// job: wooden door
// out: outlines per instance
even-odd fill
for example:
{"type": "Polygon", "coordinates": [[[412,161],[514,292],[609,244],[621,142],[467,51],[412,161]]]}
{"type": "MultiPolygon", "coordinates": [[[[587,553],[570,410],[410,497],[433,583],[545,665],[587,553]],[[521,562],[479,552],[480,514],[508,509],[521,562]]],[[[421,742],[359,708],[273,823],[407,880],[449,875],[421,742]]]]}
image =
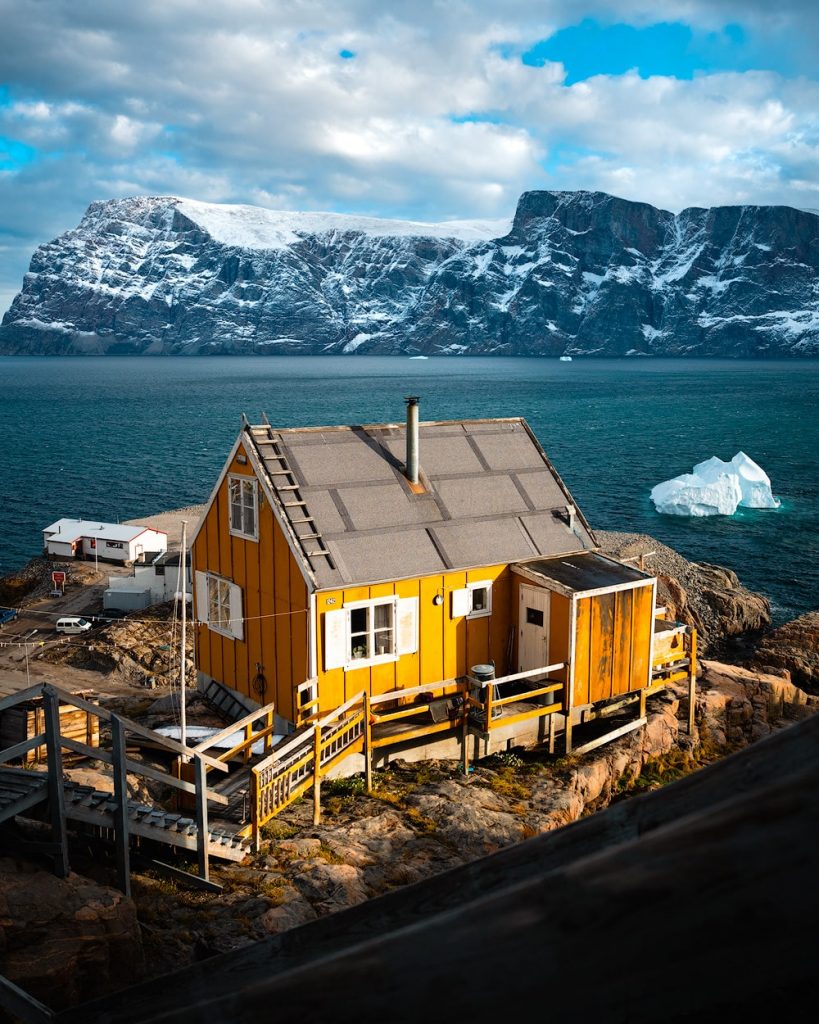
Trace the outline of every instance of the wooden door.
{"type": "Polygon", "coordinates": [[[550,592],[543,588],[520,585],[518,628],[518,671],[525,671],[546,666],[549,662],[549,626],[550,592]]]}

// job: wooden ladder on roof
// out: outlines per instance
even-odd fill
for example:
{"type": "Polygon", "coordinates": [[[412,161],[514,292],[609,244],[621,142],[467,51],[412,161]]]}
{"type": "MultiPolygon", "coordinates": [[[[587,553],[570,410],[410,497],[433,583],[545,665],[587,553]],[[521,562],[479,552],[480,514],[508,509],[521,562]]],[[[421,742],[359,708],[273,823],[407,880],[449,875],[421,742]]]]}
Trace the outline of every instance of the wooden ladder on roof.
{"type": "Polygon", "coordinates": [[[283,451],[281,436],[272,427],[263,413],[263,427],[248,426],[254,441],[262,455],[275,492],[280,499],[284,514],[292,529],[292,533],[304,555],[312,566],[314,559],[323,558],[331,569],[337,568],[333,557],[307,508],[307,503],[301,492],[301,486],[283,451]],[[312,530],[308,533],[301,533],[296,526],[306,526],[312,530]]]}

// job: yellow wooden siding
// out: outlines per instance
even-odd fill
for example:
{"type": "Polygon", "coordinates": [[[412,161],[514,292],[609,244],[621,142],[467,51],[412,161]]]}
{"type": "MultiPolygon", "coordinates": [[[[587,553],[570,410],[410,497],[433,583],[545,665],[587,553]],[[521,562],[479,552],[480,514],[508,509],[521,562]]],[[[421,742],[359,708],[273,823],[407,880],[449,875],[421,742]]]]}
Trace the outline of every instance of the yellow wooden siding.
{"type": "MultiPolygon", "coordinates": [[[[563,595],[553,592],[550,597],[549,651],[548,659],[550,664],[564,663],[568,664],[570,657],[571,600],[563,595]]],[[[556,681],[566,681],[568,670],[564,669],[553,673],[552,678],[556,681]]]]}
{"type": "MultiPolygon", "coordinates": [[[[268,503],[259,485],[258,541],[232,536],[229,529],[228,477],[226,475],[192,548],[192,567],[194,571],[213,572],[238,585],[242,589],[243,641],[223,636],[204,625],[196,626],[196,668],[217,680],[263,702],[275,701],[278,713],[291,721],[294,716],[294,688],[307,678],[309,650],[309,602],[304,578],[268,503]],[[253,685],[259,674],[266,685],[263,693],[253,685]]],[[[234,458],[228,470],[229,474],[254,476],[250,463],[242,464],[234,458]]],[[[240,446],[236,456],[245,453],[240,446]]]]}
{"type": "Polygon", "coordinates": [[[589,704],[643,688],[648,682],[648,663],[653,622],[653,587],[648,585],[577,600],[573,705],[578,706],[589,704]]]}
{"type": "Polygon", "coordinates": [[[317,653],[320,707],[322,712],[330,710],[361,691],[376,695],[392,690],[423,685],[467,674],[471,666],[494,660],[499,674],[506,671],[506,649],[511,621],[511,574],[507,566],[494,566],[467,572],[451,573],[370,586],[354,587],[317,593],[317,653]],[[341,668],[324,670],[324,616],[327,611],[343,608],[345,604],[394,595],[403,598],[418,597],[418,651],[391,662],[345,671],[341,668]],[[490,616],[475,618],[451,618],[451,591],[465,587],[467,582],[478,582],[483,580],[492,581],[492,612],[490,616]],[[440,606],[433,603],[437,594],[444,598],[440,606]]]}

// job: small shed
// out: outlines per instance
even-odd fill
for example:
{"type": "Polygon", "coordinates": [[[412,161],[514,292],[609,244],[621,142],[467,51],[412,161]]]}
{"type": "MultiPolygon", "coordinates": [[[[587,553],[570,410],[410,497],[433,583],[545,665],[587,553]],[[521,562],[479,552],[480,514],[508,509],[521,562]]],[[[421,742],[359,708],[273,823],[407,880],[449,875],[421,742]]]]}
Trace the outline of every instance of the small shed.
{"type": "Polygon", "coordinates": [[[114,524],[90,520],[61,518],[43,530],[44,554],[62,558],[94,559],[111,562],[122,563],[142,561],[149,552],[155,554],[167,551],[167,534],[141,525],[114,524]]]}
{"type": "MultiPolygon", "coordinates": [[[[45,710],[42,698],[36,697],[0,712],[0,749],[4,749],[33,738],[45,732],[45,710]]],[[[60,735],[92,747],[99,747],[99,718],[94,714],[66,704],[60,704],[60,735]]],[[[45,745],[27,752],[22,758],[24,763],[32,764],[46,761],[46,750],[45,745]]],[[[89,692],[78,691],[73,694],[93,702],[89,692]]],[[[71,757],[65,750],[63,757],[71,757]]]]}
{"type": "Polygon", "coordinates": [[[512,570],[518,579],[518,670],[523,671],[541,664],[564,662],[563,679],[569,673],[567,690],[572,707],[582,707],[651,686],[656,579],[637,569],[616,561],[598,552],[585,552],[555,558],[534,560],[513,565],[512,570]]]}

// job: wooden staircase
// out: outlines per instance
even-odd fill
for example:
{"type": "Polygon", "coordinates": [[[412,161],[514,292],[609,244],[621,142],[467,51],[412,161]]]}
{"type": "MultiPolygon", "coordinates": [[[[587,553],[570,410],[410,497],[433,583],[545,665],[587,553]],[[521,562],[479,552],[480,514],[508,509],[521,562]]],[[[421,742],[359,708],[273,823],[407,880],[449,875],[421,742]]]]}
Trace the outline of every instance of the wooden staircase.
{"type": "Polygon", "coordinates": [[[174,848],[197,853],[199,880],[208,881],[210,857],[239,862],[250,852],[246,828],[254,745],[261,737],[268,752],[274,727],[273,705],[256,709],[193,749],[49,684],[40,684],[0,700],[0,713],[35,697],[43,700],[45,731],[0,751],[0,828],[18,815],[35,813],[51,820],[52,840],[42,844],[42,851],[53,856],[55,872],[63,877],[69,872],[67,822],[76,822],[113,833],[116,849],[119,887],[128,894],[130,890],[130,846],[134,840],[151,840],[174,848]],[[59,707],[68,704],[108,723],[111,733],[111,748],[92,747],[61,734],[59,707]],[[113,767],[113,792],[100,791],[65,779],[62,763],[63,749],[113,767]],[[132,799],[128,794],[128,774],[140,775],[175,789],[193,808],[188,815],[132,799]],[[172,755],[173,762],[184,766],[189,779],[129,757],[126,736],[172,755]],[[48,768],[41,772],[8,766],[8,762],[44,747],[48,768]],[[239,730],[243,740],[228,751],[208,752],[216,742],[239,730]],[[218,807],[224,816],[212,821],[208,805],[218,807]],[[208,771],[222,777],[216,786],[208,785],[208,771]],[[230,766],[239,757],[245,764],[230,766]]]}

